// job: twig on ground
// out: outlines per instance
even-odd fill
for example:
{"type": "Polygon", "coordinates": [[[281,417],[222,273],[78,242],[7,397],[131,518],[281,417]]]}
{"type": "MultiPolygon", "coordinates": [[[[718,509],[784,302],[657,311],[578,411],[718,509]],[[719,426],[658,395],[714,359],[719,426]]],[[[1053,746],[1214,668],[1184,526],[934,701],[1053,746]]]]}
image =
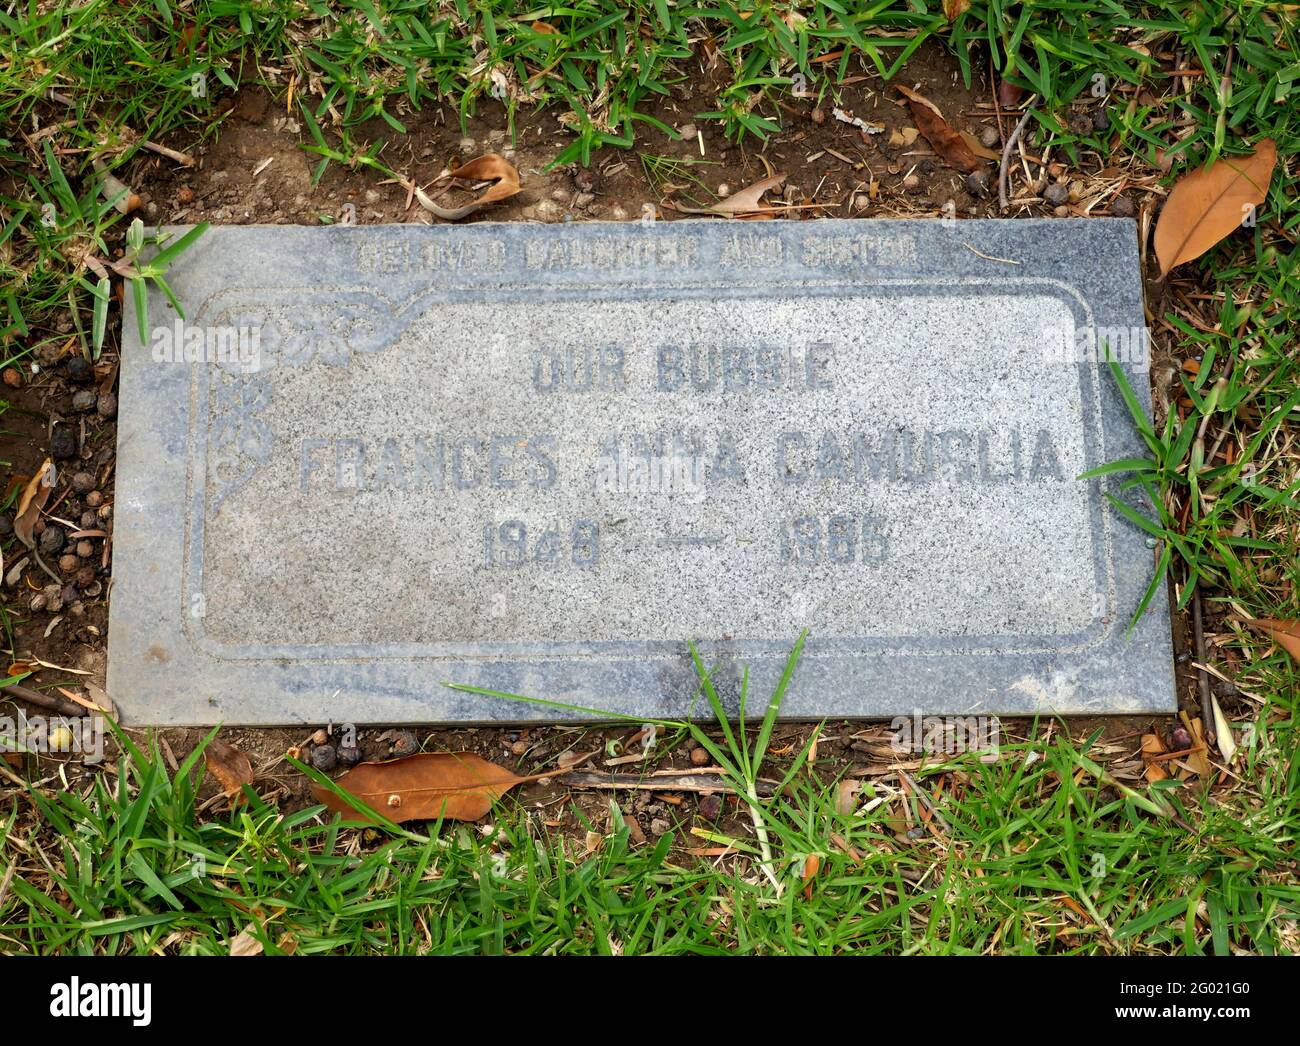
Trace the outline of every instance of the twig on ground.
{"type": "Polygon", "coordinates": [[[35,542],[28,548],[28,549],[36,563],[54,582],[62,588],[63,582],[44,562],[39,555],[35,542]]]}
{"type": "Polygon", "coordinates": [[[87,714],[87,710],[79,705],[61,696],[49,694],[14,684],[0,688],[6,696],[19,699],[65,716],[82,717],[87,714]]]}
{"type": "Polygon", "coordinates": [[[151,141],[145,140],[140,143],[142,148],[156,153],[170,159],[184,166],[195,166],[195,159],[188,154],[151,141]]]}
{"type": "Polygon", "coordinates": [[[1011,155],[1023,132],[1032,114],[1031,110],[1026,110],[1006,141],[1001,158],[999,172],[999,198],[1000,210],[1004,212],[1009,208],[1008,185],[1008,171],[1011,155]]]}

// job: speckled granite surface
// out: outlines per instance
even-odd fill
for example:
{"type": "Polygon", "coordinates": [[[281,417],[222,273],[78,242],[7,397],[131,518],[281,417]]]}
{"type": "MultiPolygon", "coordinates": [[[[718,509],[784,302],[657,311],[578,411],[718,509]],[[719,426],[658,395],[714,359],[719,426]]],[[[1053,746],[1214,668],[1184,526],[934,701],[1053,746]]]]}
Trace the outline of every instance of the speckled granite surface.
{"type": "MultiPolygon", "coordinates": [[[[168,274],[189,318],[180,326],[160,295],[150,298],[150,340],[141,345],[129,314],[124,335],[108,690],[130,724],[501,721],[560,718],[555,709],[451,690],[452,681],[636,716],[703,714],[685,641],[695,640],[732,701],[745,664],[760,708],[801,628],[811,633],[784,710],[791,717],[1172,710],[1175,704],[1166,600],[1162,592],[1130,636],[1125,628],[1153,572],[1154,550],[1080,472],[1144,450],[1107,367],[1076,351],[1098,333],[1124,351],[1143,322],[1134,225],[1124,220],[924,222],[920,221],[212,228],[168,274]]],[[[1125,367],[1145,403],[1147,370],[1140,358],[1125,367]]]]}

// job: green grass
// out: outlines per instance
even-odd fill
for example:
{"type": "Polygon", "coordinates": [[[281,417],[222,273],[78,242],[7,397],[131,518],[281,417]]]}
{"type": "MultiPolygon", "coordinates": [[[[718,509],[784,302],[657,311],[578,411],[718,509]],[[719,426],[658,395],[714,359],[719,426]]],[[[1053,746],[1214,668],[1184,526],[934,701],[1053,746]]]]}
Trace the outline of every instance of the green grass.
{"type": "MultiPolygon", "coordinates": [[[[741,4],[598,0],[527,8],[507,0],[192,3],[96,1],[12,6],[0,18],[0,359],[19,360],[68,335],[58,321],[69,313],[87,356],[103,344],[105,287],[95,266],[134,246],[94,167],[121,170],[150,138],[182,148],[222,131],[221,98],[269,64],[284,70],[270,86],[283,101],[291,78],[319,176],[334,162],[389,176],[383,151],[420,110],[446,105],[462,115],[504,103],[513,122],[556,111],[573,136],[554,162],[586,162],[599,147],[640,149],[647,178],[693,179],[655,153],[667,131],[650,113],[664,93],[710,64],[717,91],[693,117],[759,145],[786,122],[793,76],[804,75],[816,100],[835,99],[838,79],[865,69],[891,78],[927,39],[950,47],[967,82],[988,64],[1030,92],[1038,149],[1077,165],[1102,161],[1148,174],[1167,159],[1176,174],[1269,136],[1278,142],[1279,164],[1257,225],[1176,274],[1152,324],[1173,361],[1199,359],[1199,372],[1178,371],[1170,398],[1188,402],[1143,430],[1150,457],[1109,468],[1150,494],[1153,555],[1179,601],[1256,616],[1300,617],[1300,470],[1295,421],[1300,395],[1296,174],[1300,29],[1280,5],[1257,2],[981,2],[949,25],[938,0],[741,4]],[[1073,130],[1069,103],[1089,99],[1097,77],[1112,97],[1110,131],[1073,130]],[[1173,50],[1200,75],[1172,78],[1150,56],[1173,50]]],[[[836,812],[834,769],[811,753],[763,754],[763,732],[707,736],[743,793],[761,773],[790,782],[782,796],[754,803],[770,858],[753,823],[726,839],[669,837],[635,847],[615,814],[598,851],[587,854],[507,798],[487,826],[427,825],[421,831],[341,829],[312,808],[285,816],[254,795],[239,813],[213,816],[197,808],[196,762],[171,775],[156,748],[127,746],[117,767],[77,790],[50,779],[7,794],[0,851],[0,952],[222,952],[249,925],[268,951],[418,952],[1161,952],[1298,951],[1300,903],[1293,846],[1300,827],[1300,763],[1296,756],[1300,673],[1284,654],[1228,619],[1210,656],[1246,695],[1231,707],[1242,752],[1218,785],[1121,789],[1105,776],[1113,752],[1054,723],[1006,745],[995,764],[962,757],[914,771],[946,827],[900,832],[925,826],[925,805],[883,777],[851,815],[836,812]],[[732,845],[738,853],[713,861],[686,855],[679,845],[732,845]],[[822,863],[806,896],[801,875],[810,854],[822,863]]]]}
{"type": "MultiPolygon", "coordinates": [[[[286,71],[271,88],[284,96],[289,76],[321,162],[365,163],[386,175],[376,123],[388,134],[404,134],[412,111],[444,104],[465,115],[484,105],[504,105],[512,117],[551,107],[574,133],[554,162],[588,161],[595,148],[632,146],[647,129],[674,134],[647,110],[704,62],[721,71],[716,96],[695,118],[720,121],[730,136],[763,138],[780,128],[796,74],[814,98],[837,96],[836,83],[859,64],[890,78],[932,36],[951,46],[967,82],[986,61],[1037,96],[1035,112],[1045,139],[1071,156],[1104,147],[1098,133],[1074,134],[1063,115],[1070,101],[1088,97],[1099,74],[1108,89],[1140,84],[1166,88],[1148,53],[1173,43],[1205,70],[1175,108],[1158,117],[1136,96],[1132,108],[1114,106],[1119,148],[1153,161],[1161,148],[1177,163],[1207,160],[1265,133],[1277,137],[1283,157],[1296,152],[1297,22],[1265,2],[1112,4],[1057,0],[1027,4],[977,1],[950,26],[939,0],[877,0],[873,3],[757,4],[746,10],[725,3],[601,0],[528,8],[511,0],[456,0],[436,7],[419,0],[282,0],[197,2],[180,9],[166,0],[91,0],[81,4],[19,5],[0,14],[0,128],[0,164],[15,175],[17,190],[0,196],[0,280],[5,286],[0,340],[37,333],[55,309],[95,291],[85,283],[85,250],[99,248],[118,217],[96,203],[100,163],[111,172],[134,157],[144,142],[177,133],[188,143],[221,132],[220,98],[270,63],[286,71]],[[52,139],[67,180],[83,182],[80,196],[58,202],[56,231],[41,228],[42,207],[61,193],[64,180],[18,132],[35,121],[59,124],[52,139]]],[[[1267,212],[1291,230],[1299,218],[1284,177],[1270,198],[1267,212]]]]}
{"type": "MultiPolygon", "coordinates": [[[[1295,949],[1300,890],[1295,873],[1295,766],[1288,766],[1295,709],[1250,741],[1239,772],[1252,783],[1247,814],[1197,788],[1138,791],[1101,783],[1092,743],[1036,727],[1026,740],[1004,745],[994,764],[967,755],[916,770],[920,789],[943,785],[931,802],[942,818],[925,819],[928,804],[879,780],[864,785],[850,810],[836,804],[837,783],[806,746],[777,760],[766,752],[784,683],[768,703],[756,732],[742,722],[719,733],[684,724],[745,795],[761,777],[776,782],[777,798],[752,801],[757,836],[698,830],[686,843],[731,846],[737,855],[703,861],[681,854],[675,834],[635,847],[615,804],[606,822],[589,825],[604,837],[594,852],[545,828],[539,816],[506,799],[487,824],[357,830],[323,820],[318,805],[287,815],[249,791],[240,811],[217,819],[198,815],[199,748],[171,775],[158,749],[140,750],[126,736],[116,772],[97,776],[86,794],[39,787],[13,804],[0,850],[0,882],[10,882],[0,905],[0,950],[69,954],[227,953],[231,939],[246,931],[269,953],[609,954],[614,953],[874,953],[1087,952],[1270,953],[1295,949]],[[805,883],[809,855],[820,864],[805,883]],[[1153,817],[1151,798],[1167,811],[1153,817]]],[[[1263,679],[1294,680],[1294,670],[1275,654],[1248,667],[1263,679]]],[[[706,668],[700,664],[702,688],[718,708],[706,668]]]]}

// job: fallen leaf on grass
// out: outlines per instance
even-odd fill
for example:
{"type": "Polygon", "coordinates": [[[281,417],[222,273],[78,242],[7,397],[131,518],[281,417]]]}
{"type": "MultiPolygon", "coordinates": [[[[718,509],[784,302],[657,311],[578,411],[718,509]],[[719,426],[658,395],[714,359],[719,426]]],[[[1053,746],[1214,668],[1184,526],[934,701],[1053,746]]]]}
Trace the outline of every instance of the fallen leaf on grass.
{"type": "Polygon", "coordinates": [[[962,14],[968,11],[971,6],[971,0],[943,0],[942,7],[945,16],[949,22],[953,22],[962,14]]]}
{"type": "Polygon", "coordinates": [[[1253,153],[1243,156],[1223,157],[1208,166],[1191,171],[1179,178],[1160,213],[1155,233],[1154,245],[1163,276],[1176,266],[1201,256],[1238,228],[1251,210],[1265,200],[1276,161],[1276,145],[1271,139],[1263,139],[1253,153]]]}
{"type": "Polygon", "coordinates": [[[1226,763],[1231,763],[1237,750],[1231,727],[1226,717],[1222,711],[1216,697],[1211,693],[1210,697],[1215,729],[1216,741],[1226,763]]]}
{"type": "Polygon", "coordinates": [[[498,154],[490,153],[470,161],[444,177],[468,181],[491,181],[495,183],[471,203],[455,208],[445,208],[438,204],[420,188],[415,188],[414,195],[422,207],[444,220],[458,221],[476,212],[489,204],[514,196],[521,191],[521,183],[516,168],[498,154]]]}
{"type": "Polygon", "coordinates": [[[1274,619],[1246,619],[1245,624],[1265,633],[1295,659],[1300,660],[1300,619],[1274,619]]]}
{"type": "Polygon", "coordinates": [[[940,158],[949,165],[965,173],[970,173],[980,168],[982,163],[959,133],[950,126],[934,103],[918,93],[901,85],[894,85],[907,101],[914,119],[920,131],[940,158]]]}
{"type": "Polygon", "coordinates": [[[711,847],[684,848],[685,853],[692,856],[705,857],[720,857],[740,853],[741,851],[735,848],[728,846],[717,846],[711,847]]]}
{"type": "Polygon", "coordinates": [[[51,459],[46,458],[35,474],[26,484],[19,499],[14,524],[14,533],[25,546],[32,548],[34,541],[33,530],[41,511],[47,502],[57,479],[56,471],[51,459]]]}
{"type": "Polygon", "coordinates": [[[247,928],[229,941],[229,956],[254,956],[261,955],[264,950],[263,944],[253,935],[254,925],[250,923],[247,928]]]}
{"type": "Polygon", "coordinates": [[[647,841],[644,831],[636,818],[633,814],[620,810],[617,805],[611,802],[610,828],[611,832],[616,831],[619,823],[626,827],[629,838],[634,845],[642,845],[647,841]]]}
{"type": "Polygon", "coordinates": [[[1208,758],[1208,745],[1205,735],[1204,725],[1199,717],[1190,719],[1185,711],[1180,711],[1180,717],[1188,729],[1193,739],[1193,745],[1185,760],[1186,767],[1199,776],[1205,778],[1211,774],[1212,766],[1208,758]]]}
{"type": "Polygon", "coordinates": [[[1168,774],[1160,763],[1153,760],[1155,756],[1165,754],[1168,750],[1158,734],[1150,733],[1142,736],[1141,743],[1141,748],[1145,770],[1145,777],[1148,783],[1154,783],[1168,778],[1168,774]]]}
{"type": "Polygon", "coordinates": [[[839,850],[849,856],[856,866],[862,862],[862,855],[841,836],[836,833],[830,833],[829,839],[839,850]]]}
{"type": "Polygon", "coordinates": [[[681,213],[710,214],[726,217],[739,217],[750,214],[769,213],[779,208],[764,206],[761,202],[761,198],[766,192],[780,187],[787,178],[787,174],[779,173],[763,179],[727,197],[708,207],[700,208],[678,204],[666,205],[681,213]]]}
{"type": "Polygon", "coordinates": [[[844,779],[838,783],[835,806],[836,812],[842,815],[852,814],[857,809],[857,794],[862,782],[854,779],[844,779]]]}
{"type": "Polygon", "coordinates": [[[809,854],[805,859],[802,877],[802,884],[805,898],[811,898],[814,878],[819,870],[821,861],[820,856],[816,854],[809,854]]]}
{"type": "Polygon", "coordinates": [[[222,741],[214,739],[205,750],[206,765],[220,786],[224,795],[234,803],[242,799],[242,786],[254,784],[255,776],[248,757],[232,745],[222,741]]]}
{"type": "MultiPolygon", "coordinates": [[[[521,777],[470,752],[419,753],[390,761],[362,763],[335,780],[336,786],[395,823],[443,818],[454,820],[473,821],[485,816],[495,800],[519,784],[563,773],[559,771],[521,777]]],[[[373,824],[373,819],[356,810],[332,790],[319,786],[312,786],[316,800],[351,821],[373,824]]]]}

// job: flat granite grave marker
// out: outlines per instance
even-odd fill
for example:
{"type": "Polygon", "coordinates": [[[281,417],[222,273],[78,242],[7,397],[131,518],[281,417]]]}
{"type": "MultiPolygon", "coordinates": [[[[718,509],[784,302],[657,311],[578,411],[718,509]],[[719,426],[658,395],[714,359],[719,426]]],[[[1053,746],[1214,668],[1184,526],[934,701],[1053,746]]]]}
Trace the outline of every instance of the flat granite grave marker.
{"type": "Polygon", "coordinates": [[[1134,224],[1127,221],[828,221],[823,222],[212,228],[168,272],[188,320],[152,295],[146,344],[129,309],[124,325],[108,685],[125,721],[135,724],[517,721],[563,717],[553,708],[449,689],[459,683],[634,716],[706,715],[685,641],[694,640],[733,703],[741,666],[750,666],[752,706],[762,708],[801,629],[810,635],[783,710],[788,717],[1173,711],[1175,704],[1168,609],[1162,588],[1131,632],[1127,628],[1155,569],[1146,537],[1107,502],[1107,491],[1150,511],[1115,481],[1077,478],[1100,464],[1145,453],[1098,342],[1111,345],[1145,409],[1149,392],[1134,224]]]}

